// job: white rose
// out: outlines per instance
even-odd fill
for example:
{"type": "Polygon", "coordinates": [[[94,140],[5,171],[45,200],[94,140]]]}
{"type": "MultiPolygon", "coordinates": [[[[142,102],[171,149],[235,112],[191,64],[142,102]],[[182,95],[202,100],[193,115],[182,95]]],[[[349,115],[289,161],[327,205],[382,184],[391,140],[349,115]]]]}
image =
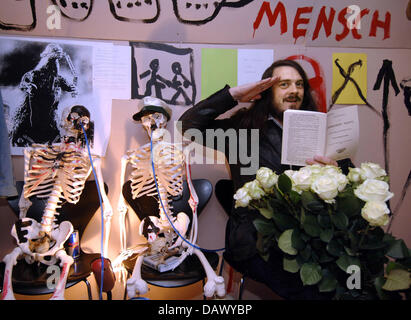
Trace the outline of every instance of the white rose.
{"type": "Polygon", "coordinates": [[[277,182],[278,180],[278,176],[270,169],[265,167],[261,167],[257,172],[256,175],[256,179],[260,184],[263,188],[264,190],[268,190],[274,186],[277,182]]]}
{"type": "Polygon", "coordinates": [[[358,182],[362,181],[361,174],[362,170],[359,168],[351,168],[350,166],[348,176],[348,179],[352,182],[358,182]]]}
{"type": "Polygon", "coordinates": [[[361,164],[361,176],[362,180],[380,178],[378,177],[386,176],[386,171],[383,169],[377,164],[369,162],[367,162],[361,164]]]}
{"type": "Polygon", "coordinates": [[[317,177],[313,182],[311,188],[320,198],[329,203],[333,203],[334,202],[334,198],[336,197],[338,193],[338,189],[339,185],[337,179],[330,175],[324,175],[317,177]]]}
{"type": "Polygon", "coordinates": [[[340,174],[342,172],[340,168],[332,165],[324,165],[321,170],[321,174],[334,175],[340,174]]]}
{"type": "Polygon", "coordinates": [[[385,202],[377,201],[370,201],[366,203],[362,209],[361,214],[363,218],[369,222],[371,226],[384,226],[388,223],[389,219],[388,215],[390,212],[385,202]]]}
{"type": "Polygon", "coordinates": [[[309,168],[313,176],[314,175],[321,173],[323,169],[323,166],[322,166],[318,164],[315,164],[307,166],[304,168],[309,168]]]}
{"type": "Polygon", "coordinates": [[[238,189],[234,196],[235,201],[236,200],[235,204],[235,208],[240,207],[247,207],[252,199],[248,192],[245,188],[242,188],[238,189]]]}
{"type": "Polygon", "coordinates": [[[308,166],[302,168],[298,171],[293,174],[293,179],[295,186],[296,189],[300,191],[306,191],[310,189],[312,181],[312,173],[311,168],[308,166]]]}
{"type": "Polygon", "coordinates": [[[302,193],[302,189],[301,191],[298,187],[296,187],[295,177],[298,171],[291,170],[287,170],[283,172],[288,176],[292,183],[292,190],[298,192],[300,194],[302,193]]]}
{"type": "Polygon", "coordinates": [[[254,181],[249,182],[244,185],[244,187],[247,191],[251,198],[257,200],[261,198],[261,197],[265,195],[265,193],[264,191],[259,184],[260,183],[256,180],[252,180],[254,181]]]}
{"type": "Polygon", "coordinates": [[[354,193],[357,197],[366,202],[371,201],[377,201],[384,202],[389,200],[394,194],[389,191],[389,185],[385,182],[380,180],[372,179],[368,179],[359,186],[354,190],[354,193]]]}
{"type": "Polygon", "coordinates": [[[294,185],[294,182],[293,177],[296,172],[297,171],[291,170],[285,170],[284,173],[285,174],[290,178],[294,185]]]}
{"type": "Polygon", "coordinates": [[[336,175],[336,177],[338,184],[338,191],[340,192],[344,190],[348,182],[348,179],[344,174],[340,173],[336,175]]]}
{"type": "Polygon", "coordinates": [[[348,182],[348,181],[347,177],[343,174],[341,168],[335,166],[329,165],[325,165],[327,166],[324,166],[321,172],[321,175],[325,175],[331,177],[329,178],[334,179],[337,181],[338,185],[338,191],[340,192],[344,190],[348,182]]]}

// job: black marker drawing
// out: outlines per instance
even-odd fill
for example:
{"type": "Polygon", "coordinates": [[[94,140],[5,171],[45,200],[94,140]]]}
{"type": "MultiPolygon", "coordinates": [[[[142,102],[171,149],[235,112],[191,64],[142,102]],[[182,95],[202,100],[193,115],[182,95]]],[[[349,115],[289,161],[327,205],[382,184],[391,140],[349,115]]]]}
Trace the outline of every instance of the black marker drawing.
{"type": "Polygon", "coordinates": [[[60,130],[61,114],[63,109],[78,102],[93,108],[94,101],[90,101],[92,90],[92,48],[87,46],[81,46],[42,42],[11,39],[1,39],[0,54],[0,83],[4,101],[10,111],[8,122],[9,137],[12,147],[25,147],[35,143],[47,144],[60,141],[60,130]],[[77,96],[80,92],[82,97],[77,96]]]}
{"type": "MultiPolygon", "coordinates": [[[[396,97],[400,92],[400,90],[397,84],[395,75],[392,66],[392,61],[384,58],[383,64],[378,74],[376,81],[374,85],[373,90],[379,90],[383,82],[383,99],[382,106],[383,128],[383,146],[384,152],[385,170],[388,176],[390,172],[389,168],[389,158],[388,137],[390,126],[388,115],[388,99],[390,91],[390,83],[394,89],[396,97]]],[[[390,200],[388,200],[387,204],[390,209],[390,200]]],[[[390,210],[394,216],[395,211],[390,210]]],[[[409,181],[406,181],[406,187],[409,183],[409,181]]],[[[393,219],[392,217],[391,223],[393,219]]]]}
{"type": "Polygon", "coordinates": [[[52,0],[52,3],[60,8],[62,14],[69,19],[79,21],[83,21],[87,19],[90,14],[92,10],[93,4],[93,0],[82,0],[78,1],[74,0],[52,0]]]}
{"type": "Polygon", "coordinates": [[[159,68],[159,61],[158,59],[154,59],[150,62],[149,69],[140,74],[139,78],[142,79],[146,78],[146,77],[150,76],[150,78],[147,82],[146,85],[146,89],[144,93],[144,96],[151,96],[152,94],[152,90],[154,87],[155,96],[158,98],[163,99],[162,96],[162,91],[166,86],[167,83],[169,87],[171,82],[167,80],[160,75],[158,74],[159,68]]]}
{"type": "Polygon", "coordinates": [[[360,59],[357,61],[349,65],[348,68],[347,72],[343,69],[339,63],[339,59],[337,58],[334,62],[343,78],[344,78],[344,81],[340,88],[339,88],[333,93],[332,98],[332,102],[329,108],[330,111],[332,107],[333,107],[337,100],[340,95],[345,88],[349,81],[350,82],[355,86],[357,92],[361,99],[369,108],[380,116],[379,112],[371,105],[368,102],[364,96],[359,85],[357,83],[351,76],[357,66],[360,67],[362,66],[362,60],[360,59]]]}
{"type": "Polygon", "coordinates": [[[225,0],[173,0],[173,9],[176,16],[179,22],[187,24],[198,25],[202,25],[207,23],[213,20],[219,13],[222,7],[230,7],[237,8],[245,6],[254,0],[237,0],[233,1],[225,0]]]}
{"type": "Polygon", "coordinates": [[[181,86],[182,86],[186,89],[192,84],[182,72],[182,68],[180,63],[178,62],[174,62],[171,67],[171,68],[175,75],[172,80],[171,85],[172,88],[176,90],[176,92],[173,96],[171,100],[171,104],[176,104],[177,100],[177,97],[178,99],[180,95],[183,95],[185,102],[186,105],[190,105],[192,102],[184,90],[181,86]],[[182,82],[180,80],[181,78],[182,82]]]}
{"type": "Polygon", "coordinates": [[[411,77],[407,77],[401,81],[400,86],[403,89],[404,93],[404,103],[408,111],[409,116],[411,116],[411,77]]]}
{"type": "Polygon", "coordinates": [[[129,22],[133,22],[154,23],[158,18],[160,14],[160,7],[159,0],[139,0],[135,1],[123,0],[109,0],[109,4],[110,10],[115,19],[122,21],[129,22]]]}
{"type": "Polygon", "coordinates": [[[193,59],[193,50],[190,48],[177,48],[170,45],[155,43],[132,42],[132,98],[140,99],[146,96],[154,96],[161,99],[171,105],[179,105],[188,106],[193,104],[195,100],[197,91],[194,78],[193,59]]]}
{"type": "Polygon", "coordinates": [[[383,81],[383,101],[382,105],[383,129],[384,154],[385,162],[385,169],[388,175],[389,173],[389,152],[387,143],[388,136],[388,132],[390,127],[390,123],[388,117],[388,105],[389,89],[390,83],[393,87],[395,92],[395,96],[399,94],[400,90],[397,84],[394,72],[392,66],[392,61],[384,59],[383,64],[378,74],[377,79],[374,85],[373,90],[379,90],[383,81]]]}
{"type": "Polygon", "coordinates": [[[394,209],[393,211],[392,209],[392,218],[391,218],[387,228],[387,232],[389,232],[390,228],[391,228],[394,217],[398,217],[397,213],[401,206],[405,197],[411,182],[411,169],[410,171],[403,187],[402,190],[401,194],[400,199],[397,203],[394,209]]]}
{"type": "Polygon", "coordinates": [[[2,11],[0,21],[0,29],[8,30],[29,31],[35,28],[37,23],[36,16],[35,0],[3,0],[1,4],[3,8],[8,8],[7,12],[11,13],[10,17],[4,16],[8,14],[6,14],[4,9],[2,11]],[[17,11],[19,14],[15,15],[17,11]]]}

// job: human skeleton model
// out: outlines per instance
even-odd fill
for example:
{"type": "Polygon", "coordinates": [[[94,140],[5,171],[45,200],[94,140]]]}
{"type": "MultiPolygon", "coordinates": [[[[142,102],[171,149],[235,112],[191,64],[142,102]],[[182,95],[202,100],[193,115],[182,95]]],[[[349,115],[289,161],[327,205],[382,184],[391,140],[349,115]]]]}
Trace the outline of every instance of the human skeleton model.
{"type": "MultiPolygon", "coordinates": [[[[152,112],[141,117],[142,125],[152,139],[153,159],[158,189],[158,193],[153,174],[151,156],[151,144],[149,143],[135,150],[128,151],[126,155],[122,157],[121,168],[121,187],[124,183],[124,178],[127,164],[131,164],[132,168],[131,179],[131,190],[133,198],[144,196],[159,196],[159,217],[149,216],[142,220],[139,227],[139,234],[144,236],[147,240],[147,245],[138,251],[126,250],[125,216],[127,212],[127,208],[123,195],[120,194],[118,208],[120,215],[120,226],[122,253],[119,257],[126,258],[134,253],[139,253],[131,277],[127,282],[127,293],[130,298],[138,294],[145,294],[148,290],[147,283],[141,277],[141,269],[144,257],[159,254],[163,256],[159,263],[163,262],[167,258],[176,254],[180,254],[172,269],[177,267],[190,254],[196,254],[204,267],[207,277],[207,282],[204,288],[205,297],[211,297],[216,293],[220,296],[225,296],[225,288],[224,279],[216,274],[201,251],[186,242],[175,232],[174,227],[181,236],[185,237],[190,220],[188,216],[183,212],[178,213],[176,217],[171,216],[171,198],[182,194],[183,188],[183,179],[186,171],[184,167],[186,158],[183,152],[174,144],[164,141],[165,128],[167,121],[166,116],[161,112],[152,112]]],[[[191,233],[189,241],[195,243],[197,235],[197,224],[196,207],[198,203],[198,199],[191,182],[189,169],[187,172],[187,182],[190,188],[191,198],[190,205],[193,212],[193,220],[191,233]]],[[[159,99],[145,97],[149,100],[159,101],[159,99]]],[[[118,264],[118,258],[114,265],[118,264]]]]}
{"type": "MultiPolygon", "coordinates": [[[[86,131],[90,126],[88,110],[82,106],[74,106],[63,115],[63,130],[66,131],[61,143],[57,145],[42,145],[36,144],[24,149],[25,164],[24,189],[19,202],[20,212],[19,219],[12,228],[11,234],[16,240],[18,245],[12,252],[5,256],[3,260],[6,264],[4,279],[2,299],[15,299],[12,287],[12,270],[18,259],[25,258],[26,262],[31,264],[35,262],[52,265],[59,261],[62,272],[51,300],[64,300],[64,291],[70,267],[73,263],[73,258],[66,253],[63,246],[66,241],[73,231],[73,225],[68,221],[64,221],[57,225],[54,217],[59,214],[56,210],[61,207],[61,201],[66,201],[73,204],[78,203],[86,181],[92,170],[87,151],[84,147],[84,137],[80,123],[80,121],[86,131]],[[47,198],[47,203],[40,223],[33,219],[25,217],[31,203],[29,199],[32,195],[41,198],[47,198]]],[[[96,168],[98,181],[104,204],[104,220],[106,220],[106,247],[109,234],[110,222],[112,210],[105,191],[101,172],[100,161],[98,157],[94,162],[96,168]]]]}

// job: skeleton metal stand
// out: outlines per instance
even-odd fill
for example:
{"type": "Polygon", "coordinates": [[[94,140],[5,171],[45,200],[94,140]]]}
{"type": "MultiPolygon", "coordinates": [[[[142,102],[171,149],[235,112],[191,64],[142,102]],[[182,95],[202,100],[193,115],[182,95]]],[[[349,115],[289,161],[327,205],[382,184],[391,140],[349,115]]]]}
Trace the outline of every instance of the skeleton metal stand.
{"type": "MultiPolygon", "coordinates": [[[[6,264],[3,288],[2,299],[9,300],[15,299],[12,287],[12,270],[18,259],[25,258],[26,262],[31,264],[35,262],[52,265],[59,261],[62,272],[51,300],[64,300],[64,291],[70,267],[73,263],[73,258],[64,251],[64,244],[73,231],[73,225],[68,221],[64,221],[57,225],[55,216],[59,214],[57,210],[63,200],[74,204],[79,201],[84,185],[92,170],[87,151],[84,147],[84,137],[80,123],[85,129],[89,128],[90,113],[84,106],[75,106],[64,114],[62,126],[65,131],[62,142],[57,145],[34,145],[24,150],[24,188],[19,202],[20,212],[19,219],[12,228],[11,234],[16,240],[18,246],[10,253],[5,256],[3,260],[6,264]],[[40,223],[33,219],[25,217],[31,203],[28,197],[35,196],[42,198],[47,198],[47,203],[40,223]]],[[[112,209],[105,191],[101,171],[100,158],[96,158],[93,162],[97,170],[97,177],[104,204],[104,218],[107,230],[105,244],[107,248],[112,213],[112,209]]]]}
{"type": "MultiPolygon", "coordinates": [[[[137,294],[145,294],[148,290],[147,282],[141,278],[141,269],[144,259],[156,256],[157,264],[164,263],[168,257],[176,256],[170,268],[174,269],[180,265],[188,255],[196,254],[204,267],[207,277],[207,282],[204,288],[204,294],[207,298],[216,295],[225,296],[225,285],[224,280],[221,276],[217,276],[202,252],[195,245],[197,234],[197,218],[196,211],[198,199],[192,184],[189,170],[185,170],[185,165],[189,165],[189,159],[177,145],[164,141],[166,130],[167,118],[164,112],[147,112],[137,119],[142,121],[142,125],[151,139],[151,143],[146,144],[135,150],[128,151],[126,155],[122,157],[121,166],[121,177],[120,186],[124,184],[126,168],[129,163],[132,167],[131,178],[131,190],[133,199],[145,195],[158,197],[159,209],[159,217],[149,216],[142,220],[139,227],[139,234],[146,238],[147,244],[136,250],[126,248],[127,243],[125,227],[125,219],[127,208],[123,195],[120,193],[118,208],[120,215],[120,221],[121,253],[114,263],[117,268],[123,260],[135,253],[139,254],[136,261],[131,278],[127,281],[127,293],[129,297],[133,297],[137,294]],[[186,174],[191,193],[190,206],[193,212],[193,221],[188,241],[184,241],[190,221],[188,216],[183,212],[178,213],[175,217],[171,216],[171,198],[182,194],[183,188],[183,179],[186,174]],[[153,165],[155,173],[154,178],[153,165]]],[[[164,108],[164,101],[146,96],[144,103],[155,103],[157,108],[164,108]]]]}

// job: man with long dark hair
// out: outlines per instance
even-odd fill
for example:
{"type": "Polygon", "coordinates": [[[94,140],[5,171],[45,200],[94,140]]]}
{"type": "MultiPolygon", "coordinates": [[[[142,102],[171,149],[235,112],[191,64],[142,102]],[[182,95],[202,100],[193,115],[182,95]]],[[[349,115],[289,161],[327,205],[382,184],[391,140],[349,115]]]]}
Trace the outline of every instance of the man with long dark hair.
{"type": "MultiPolygon", "coordinates": [[[[298,63],[292,60],[280,60],[273,63],[264,73],[261,80],[256,82],[231,88],[227,86],[189,109],[180,117],[183,133],[190,128],[199,129],[205,136],[207,129],[221,129],[226,130],[234,128],[237,132],[242,129],[259,129],[259,142],[258,151],[259,167],[267,167],[280,174],[291,167],[281,164],[282,130],[283,112],[288,109],[306,110],[317,111],[305,71],[298,63]],[[221,119],[215,119],[222,114],[236,106],[240,102],[252,102],[251,107],[241,109],[229,118],[221,119]]],[[[282,257],[280,252],[271,252],[269,261],[262,260],[256,249],[257,233],[252,221],[259,216],[257,211],[244,208],[232,208],[232,212],[228,221],[226,231],[226,250],[223,256],[235,269],[253,279],[264,283],[280,296],[287,299],[326,299],[331,296],[324,294],[320,294],[316,288],[303,286],[298,274],[294,274],[283,270],[282,263],[282,257]]],[[[244,165],[240,163],[230,163],[230,169],[235,191],[247,182],[255,179],[255,174],[247,175],[242,174],[241,169],[244,165]]],[[[234,147],[240,151],[239,144],[246,144],[248,155],[251,150],[251,135],[247,134],[247,141],[237,141],[237,146],[230,146],[227,141],[224,151],[227,157],[230,149],[234,147]]],[[[312,159],[307,159],[307,164],[319,163],[337,165],[334,160],[319,156],[312,159]]]]}

